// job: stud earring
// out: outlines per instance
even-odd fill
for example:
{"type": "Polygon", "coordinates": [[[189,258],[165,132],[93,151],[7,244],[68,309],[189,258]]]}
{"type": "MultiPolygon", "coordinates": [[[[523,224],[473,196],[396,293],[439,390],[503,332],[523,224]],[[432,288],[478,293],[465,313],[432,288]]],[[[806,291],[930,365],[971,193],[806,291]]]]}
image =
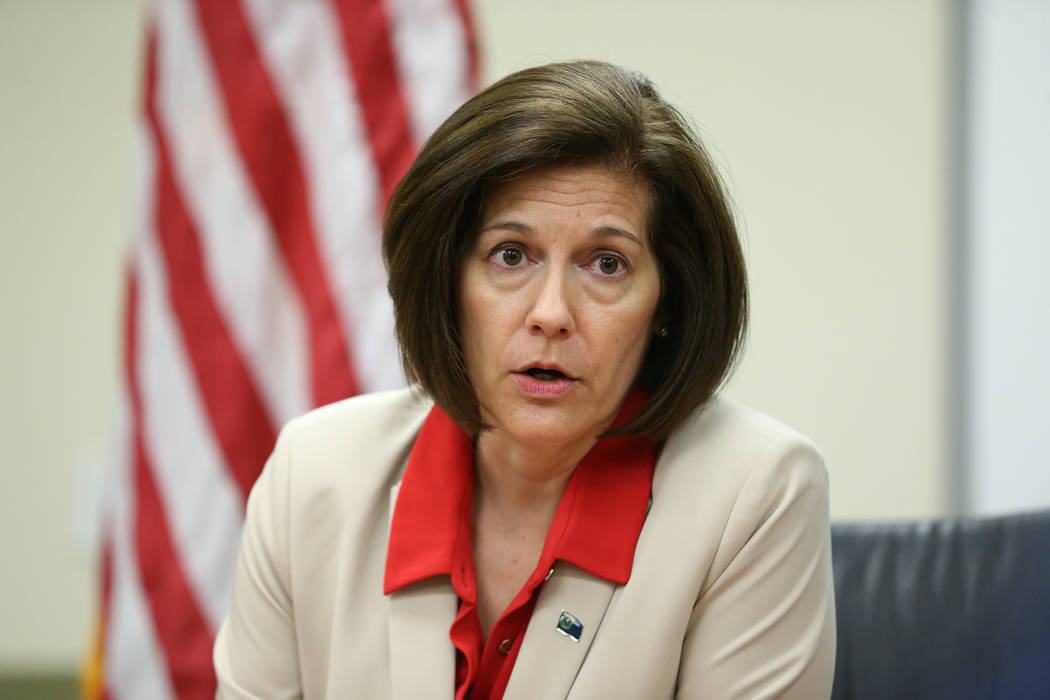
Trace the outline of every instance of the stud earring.
{"type": "Polygon", "coordinates": [[[670,326],[663,326],[656,332],[656,336],[662,339],[667,339],[670,335],[670,326]]]}

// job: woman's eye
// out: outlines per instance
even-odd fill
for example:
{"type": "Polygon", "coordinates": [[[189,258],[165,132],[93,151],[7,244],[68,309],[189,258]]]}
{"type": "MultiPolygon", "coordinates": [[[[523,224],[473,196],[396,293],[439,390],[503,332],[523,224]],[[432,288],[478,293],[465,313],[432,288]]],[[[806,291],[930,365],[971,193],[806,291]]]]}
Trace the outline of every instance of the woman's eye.
{"type": "Polygon", "coordinates": [[[610,276],[617,274],[623,266],[620,260],[611,256],[600,256],[595,262],[597,270],[603,275],[610,276]]]}
{"type": "Polygon", "coordinates": [[[522,264],[525,259],[523,251],[518,248],[509,247],[495,251],[493,256],[497,264],[502,267],[516,267],[522,264]]]}

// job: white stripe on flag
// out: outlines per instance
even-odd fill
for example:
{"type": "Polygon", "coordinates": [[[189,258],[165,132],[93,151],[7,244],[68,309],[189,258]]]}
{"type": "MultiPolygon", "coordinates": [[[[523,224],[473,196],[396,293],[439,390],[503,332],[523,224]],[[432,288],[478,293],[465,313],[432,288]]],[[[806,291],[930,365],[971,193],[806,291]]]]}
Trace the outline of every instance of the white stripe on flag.
{"type": "Polygon", "coordinates": [[[338,32],[338,20],[328,2],[289,3],[282,0],[246,0],[243,5],[257,39],[260,51],[284,104],[303,165],[322,259],[355,364],[354,370],[363,392],[394,388],[405,385],[393,330],[393,305],[386,292],[386,275],[381,256],[380,214],[377,210],[378,181],[349,77],[347,61],[338,32]]]}
{"type": "Polygon", "coordinates": [[[200,237],[210,288],[275,425],[280,425],[312,407],[307,333],[303,310],[275,240],[234,145],[215,80],[206,59],[208,55],[191,10],[183,0],[162,0],[159,4],[157,85],[159,115],[171,153],[175,178],[200,237]]]}
{"type": "Polygon", "coordinates": [[[460,13],[452,0],[389,0],[388,4],[393,43],[408,104],[413,132],[417,144],[423,144],[436,129],[472,92],[469,82],[467,34],[460,13]]]}

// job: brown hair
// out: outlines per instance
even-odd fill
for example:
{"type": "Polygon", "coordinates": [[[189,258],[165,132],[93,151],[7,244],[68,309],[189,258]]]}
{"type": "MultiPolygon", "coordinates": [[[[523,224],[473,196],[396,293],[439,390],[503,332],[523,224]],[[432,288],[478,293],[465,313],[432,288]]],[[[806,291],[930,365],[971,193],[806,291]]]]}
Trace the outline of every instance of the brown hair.
{"type": "Polygon", "coordinates": [[[464,361],[458,334],[458,284],[464,253],[475,240],[482,203],[487,188],[535,169],[568,164],[600,164],[641,179],[649,185],[648,235],[659,265],[662,288],[657,314],[671,330],[667,338],[652,338],[636,382],[649,390],[651,396],[639,414],[613,432],[663,439],[715,393],[738,357],[746,330],[748,303],[746,274],[741,248],[723,186],[708,154],[679,112],[663,100],[645,76],[602,62],[579,61],[528,68],[502,79],[464,104],[433,134],[396,189],[388,205],[383,244],[404,369],[464,429],[474,435],[485,428],[464,361]]]}

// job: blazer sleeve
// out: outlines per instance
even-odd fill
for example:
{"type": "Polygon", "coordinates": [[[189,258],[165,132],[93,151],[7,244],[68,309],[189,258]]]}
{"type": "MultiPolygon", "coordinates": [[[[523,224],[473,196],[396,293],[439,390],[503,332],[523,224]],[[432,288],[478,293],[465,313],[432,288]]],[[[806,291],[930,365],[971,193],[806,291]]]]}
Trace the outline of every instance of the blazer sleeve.
{"type": "Polygon", "coordinates": [[[808,700],[830,697],[834,670],[835,642],[834,588],[831,568],[827,473],[818,451],[802,437],[794,435],[775,438],[753,465],[733,504],[709,577],[692,612],[680,662],[677,698],[782,698],[808,700]]]}
{"type": "Polygon", "coordinates": [[[292,603],[289,558],[289,496],[290,456],[286,429],[279,438],[276,446],[249,496],[236,569],[231,608],[217,635],[213,657],[218,684],[216,700],[282,700],[302,697],[292,603]]]}

